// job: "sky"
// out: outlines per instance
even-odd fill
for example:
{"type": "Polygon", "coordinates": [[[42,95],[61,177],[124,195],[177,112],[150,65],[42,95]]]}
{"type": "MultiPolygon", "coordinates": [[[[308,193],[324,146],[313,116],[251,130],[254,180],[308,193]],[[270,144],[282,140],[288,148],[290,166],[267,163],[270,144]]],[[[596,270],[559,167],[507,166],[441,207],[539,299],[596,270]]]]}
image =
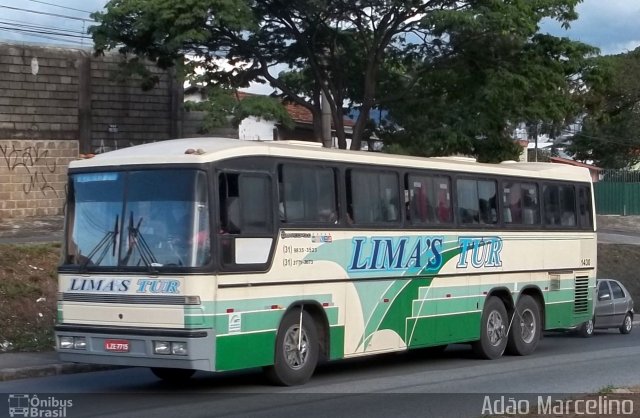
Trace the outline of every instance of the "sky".
{"type": "MultiPolygon", "coordinates": [[[[85,31],[92,23],[88,12],[101,10],[107,0],[0,0],[0,42],[52,44],[50,45],[90,48],[92,43],[85,31]]],[[[579,18],[572,23],[569,30],[562,29],[556,21],[547,20],[541,23],[541,32],[547,32],[557,36],[565,36],[598,47],[603,55],[622,53],[630,51],[640,46],[640,0],[584,0],[577,8],[579,18]]],[[[251,90],[257,93],[269,93],[273,90],[265,85],[255,85],[251,90]]]]}
{"type": "MultiPolygon", "coordinates": [[[[90,19],[88,12],[99,10],[106,4],[106,0],[0,0],[0,41],[43,43],[81,47],[90,47],[90,38],[81,38],[83,32],[91,25],[91,21],[77,19],[90,19]],[[25,10],[37,11],[41,13],[33,13],[25,10]],[[17,10],[11,8],[24,9],[17,10]]],[[[603,55],[620,53],[632,50],[640,45],[640,0],[584,0],[578,7],[579,18],[572,23],[569,30],[563,30],[557,22],[545,21],[541,26],[541,30],[559,36],[566,36],[598,47],[603,55]]]]}

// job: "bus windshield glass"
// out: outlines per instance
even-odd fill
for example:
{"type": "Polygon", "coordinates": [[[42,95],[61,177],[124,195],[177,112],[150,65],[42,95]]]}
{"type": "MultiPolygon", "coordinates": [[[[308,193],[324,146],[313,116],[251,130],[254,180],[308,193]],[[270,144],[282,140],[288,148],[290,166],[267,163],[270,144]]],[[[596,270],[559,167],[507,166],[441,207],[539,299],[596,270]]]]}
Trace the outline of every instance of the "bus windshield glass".
{"type": "Polygon", "coordinates": [[[152,170],[82,173],[72,174],[69,188],[67,236],[64,265],[77,265],[81,270],[94,268],[145,269],[151,271],[169,267],[202,267],[210,262],[210,252],[209,207],[208,203],[206,173],[195,169],[177,169],[173,170],[152,170]]]}

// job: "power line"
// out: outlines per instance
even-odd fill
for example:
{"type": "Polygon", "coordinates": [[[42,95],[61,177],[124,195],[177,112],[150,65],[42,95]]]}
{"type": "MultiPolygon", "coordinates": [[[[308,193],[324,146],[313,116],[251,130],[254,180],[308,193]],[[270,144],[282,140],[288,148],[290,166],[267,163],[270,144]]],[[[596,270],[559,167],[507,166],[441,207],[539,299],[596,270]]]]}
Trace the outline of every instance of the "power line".
{"type": "MultiPolygon", "coordinates": [[[[82,46],[82,42],[75,40],[62,38],[54,36],[51,36],[43,34],[26,34],[29,36],[63,42],[78,46],[82,46]]],[[[1,30],[3,30],[7,32],[12,32],[20,34],[24,34],[22,31],[13,29],[0,29],[1,30]]]]}
{"type": "Polygon", "coordinates": [[[72,38],[81,39],[90,39],[90,37],[85,36],[54,31],[42,30],[34,29],[18,28],[10,26],[5,26],[0,23],[0,30],[7,30],[27,34],[55,35],[55,36],[72,38]]]}
{"type": "Polygon", "coordinates": [[[63,6],[55,4],[37,0],[27,0],[34,3],[38,3],[51,6],[69,10],[76,11],[89,14],[94,13],[86,10],[78,9],[70,7],[63,6]]]}
{"type": "Polygon", "coordinates": [[[69,19],[81,21],[86,22],[95,22],[93,19],[81,18],[73,16],[64,15],[53,13],[37,11],[33,10],[14,7],[4,5],[0,5],[0,8],[19,11],[49,16],[69,19]]]}
{"type": "MultiPolygon", "coordinates": [[[[640,145],[640,143],[635,141],[631,138],[627,139],[623,138],[607,137],[602,137],[585,134],[583,131],[578,132],[570,131],[566,133],[573,133],[574,136],[581,136],[585,138],[596,140],[605,143],[609,143],[621,145],[632,146],[636,146],[640,145]]],[[[572,140],[573,142],[573,137],[572,140]]]]}
{"type": "Polygon", "coordinates": [[[23,21],[10,19],[0,19],[0,24],[10,25],[15,26],[18,28],[23,27],[33,29],[43,29],[47,30],[62,31],[81,35],[85,35],[87,33],[79,30],[75,30],[68,28],[49,26],[31,24],[31,23],[23,21]]]}

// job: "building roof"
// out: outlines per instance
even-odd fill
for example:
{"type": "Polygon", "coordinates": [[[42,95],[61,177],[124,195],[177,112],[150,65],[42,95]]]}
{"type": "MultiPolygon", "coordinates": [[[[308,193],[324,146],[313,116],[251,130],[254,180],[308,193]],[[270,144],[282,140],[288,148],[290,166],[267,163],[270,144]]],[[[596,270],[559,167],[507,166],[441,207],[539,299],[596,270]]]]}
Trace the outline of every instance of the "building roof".
{"type": "MultiPolygon", "coordinates": [[[[313,124],[313,116],[310,110],[305,107],[298,104],[294,102],[289,101],[285,101],[284,105],[287,111],[290,116],[296,123],[305,124],[313,124]]],[[[347,117],[343,117],[344,126],[351,127],[355,125],[354,121],[347,117]]],[[[333,127],[333,121],[332,124],[333,127]]]]}

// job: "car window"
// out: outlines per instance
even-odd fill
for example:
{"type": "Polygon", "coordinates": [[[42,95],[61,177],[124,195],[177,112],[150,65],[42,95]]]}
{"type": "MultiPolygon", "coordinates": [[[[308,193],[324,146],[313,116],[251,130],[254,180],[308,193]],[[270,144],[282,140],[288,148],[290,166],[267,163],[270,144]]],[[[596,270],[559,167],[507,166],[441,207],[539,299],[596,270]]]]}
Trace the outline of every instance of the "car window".
{"type": "Polygon", "coordinates": [[[620,285],[616,282],[611,281],[610,284],[612,292],[612,295],[614,299],[621,299],[625,297],[625,293],[624,292],[620,285]]]}
{"type": "Polygon", "coordinates": [[[604,281],[599,283],[598,288],[598,296],[599,300],[610,300],[611,298],[609,287],[606,281],[604,281]],[[610,295],[609,296],[605,298],[601,298],[601,296],[606,294],[610,295]]]}

